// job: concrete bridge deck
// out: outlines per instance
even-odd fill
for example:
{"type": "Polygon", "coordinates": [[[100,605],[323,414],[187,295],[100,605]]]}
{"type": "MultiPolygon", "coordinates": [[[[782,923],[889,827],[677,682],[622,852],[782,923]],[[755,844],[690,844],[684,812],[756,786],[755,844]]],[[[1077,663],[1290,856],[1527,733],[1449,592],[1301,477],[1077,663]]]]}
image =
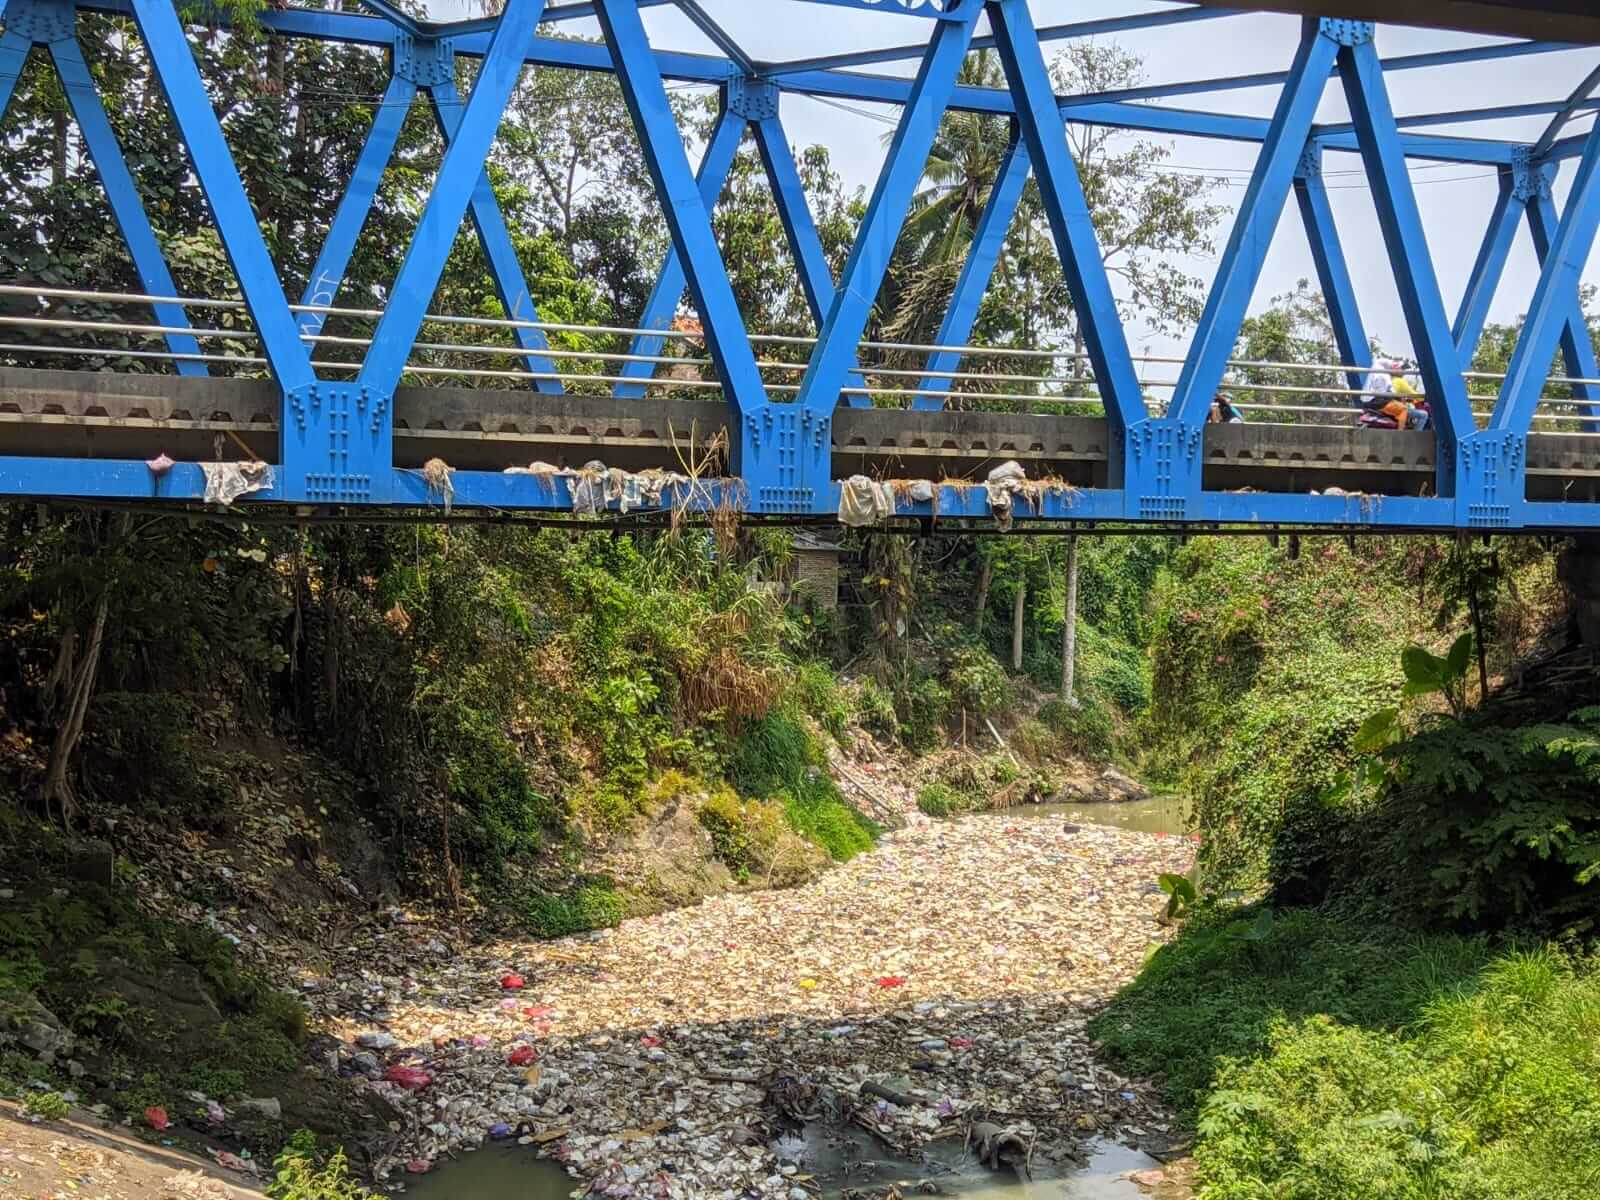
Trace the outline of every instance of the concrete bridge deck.
{"type": "MultiPolygon", "coordinates": [[[[180,462],[242,457],[241,444],[264,461],[276,460],[279,391],[271,381],[0,368],[0,453],[68,459],[143,459],[166,453],[180,462]]],[[[437,456],[456,469],[494,471],[538,461],[574,467],[596,458],[616,467],[675,469],[728,431],[728,407],[719,400],[647,399],[623,402],[607,396],[537,396],[524,391],[441,387],[401,387],[396,393],[394,465],[414,468],[437,456]]],[[[841,408],[833,423],[833,478],[855,474],[904,479],[982,479],[996,463],[1015,458],[1033,478],[1057,477],[1082,488],[1107,486],[1108,432],[1104,418],[1015,413],[841,408]]],[[[1349,426],[1255,423],[1206,427],[1204,482],[1207,490],[1302,494],[1334,488],[1385,496],[1426,496],[1432,492],[1436,446],[1433,433],[1358,429],[1351,412],[1349,426]]],[[[1528,444],[1528,499],[1600,501],[1600,436],[1532,434],[1528,444]]]]}

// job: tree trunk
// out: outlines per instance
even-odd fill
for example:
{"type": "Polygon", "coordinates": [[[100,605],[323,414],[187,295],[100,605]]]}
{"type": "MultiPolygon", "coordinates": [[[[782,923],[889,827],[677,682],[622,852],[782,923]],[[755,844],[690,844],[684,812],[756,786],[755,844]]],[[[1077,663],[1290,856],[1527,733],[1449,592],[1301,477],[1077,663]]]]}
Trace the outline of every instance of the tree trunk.
{"type": "Polygon", "coordinates": [[[1012,647],[1012,667],[1014,671],[1021,671],[1023,656],[1023,635],[1027,585],[1025,580],[1019,582],[1014,604],[1012,647]]]}
{"type": "Polygon", "coordinates": [[[66,715],[56,733],[43,786],[43,793],[47,814],[53,805],[60,808],[63,827],[70,828],[76,805],[76,799],[70,777],[72,757],[82,734],[87,707],[92,695],[102,650],[109,607],[110,584],[108,580],[97,601],[87,648],[79,659],[72,674],[66,715]]]}
{"type": "Polygon", "coordinates": [[[975,625],[975,634],[981,638],[983,630],[993,569],[991,560],[986,557],[983,563],[976,600],[975,625]]]}
{"type": "Polygon", "coordinates": [[[1072,535],[1068,540],[1065,588],[1065,604],[1062,647],[1062,679],[1061,692],[1063,700],[1069,704],[1075,704],[1075,663],[1079,551],[1078,538],[1072,535]]]}
{"type": "Polygon", "coordinates": [[[1481,608],[1476,578],[1470,582],[1468,597],[1475,646],[1477,654],[1480,680],[1480,705],[1486,700],[1488,691],[1488,680],[1481,608]]]}

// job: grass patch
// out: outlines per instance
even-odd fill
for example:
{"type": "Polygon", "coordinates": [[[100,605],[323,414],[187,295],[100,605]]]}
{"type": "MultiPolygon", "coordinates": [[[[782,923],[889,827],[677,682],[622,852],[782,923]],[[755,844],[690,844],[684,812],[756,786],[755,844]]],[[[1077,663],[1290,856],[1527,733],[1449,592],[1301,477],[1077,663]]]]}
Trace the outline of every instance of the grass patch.
{"type": "Polygon", "coordinates": [[[1600,1189],[1600,972],[1548,950],[1497,950],[1484,940],[1446,937],[1404,941],[1341,925],[1325,914],[1302,911],[1263,917],[1260,910],[1230,917],[1204,915],[1151,958],[1144,971],[1091,1026],[1094,1036],[1131,1071],[1165,1075],[1171,1098],[1197,1130],[1203,1200],[1341,1200],[1345,1197],[1383,1197],[1387,1200],[1576,1200],[1600,1189]]]}
{"type": "Polygon", "coordinates": [[[612,881],[604,876],[584,879],[563,893],[535,893],[524,898],[521,905],[525,927],[536,936],[543,938],[555,938],[597,929],[616,927],[624,916],[624,900],[612,881]]]}
{"type": "Polygon", "coordinates": [[[751,725],[736,742],[729,763],[729,778],[740,793],[779,803],[791,828],[826,851],[835,861],[845,861],[873,846],[878,830],[874,824],[844,801],[826,768],[826,761],[820,748],[801,725],[782,713],[774,713],[751,725]]]}

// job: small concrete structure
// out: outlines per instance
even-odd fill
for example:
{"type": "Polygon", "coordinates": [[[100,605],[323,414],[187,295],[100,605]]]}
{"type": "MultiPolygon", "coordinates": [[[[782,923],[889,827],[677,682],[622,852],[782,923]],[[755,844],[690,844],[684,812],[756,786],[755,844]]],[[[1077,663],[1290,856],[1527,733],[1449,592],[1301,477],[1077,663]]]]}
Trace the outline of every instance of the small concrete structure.
{"type": "Polygon", "coordinates": [[[792,596],[797,599],[807,597],[819,608],[831,611],[838,608],[840,548],[836,542],[804,530],[796,532],[794,544],[794,558],[790,586],[792,596]]]}

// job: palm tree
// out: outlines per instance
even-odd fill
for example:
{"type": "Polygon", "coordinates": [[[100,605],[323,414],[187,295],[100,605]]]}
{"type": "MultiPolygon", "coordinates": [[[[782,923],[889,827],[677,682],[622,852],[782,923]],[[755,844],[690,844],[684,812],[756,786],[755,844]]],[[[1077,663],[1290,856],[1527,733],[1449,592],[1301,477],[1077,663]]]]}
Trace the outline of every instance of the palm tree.
{"type": "MultiPolygon", "coordinates": [[[[924,173],[924,187],[914,196],[903,235],[902,247],[925,267],[943,265],[963,258],[1002,165],[1008,141],[1008,127],[1004,118],[967,111],[948,112],[934,141],[924,173]]],[[[988,88],[1004,87],[1003,71],[989,50],[967,56],[957,79],[960,85],[988,88]]]]}

